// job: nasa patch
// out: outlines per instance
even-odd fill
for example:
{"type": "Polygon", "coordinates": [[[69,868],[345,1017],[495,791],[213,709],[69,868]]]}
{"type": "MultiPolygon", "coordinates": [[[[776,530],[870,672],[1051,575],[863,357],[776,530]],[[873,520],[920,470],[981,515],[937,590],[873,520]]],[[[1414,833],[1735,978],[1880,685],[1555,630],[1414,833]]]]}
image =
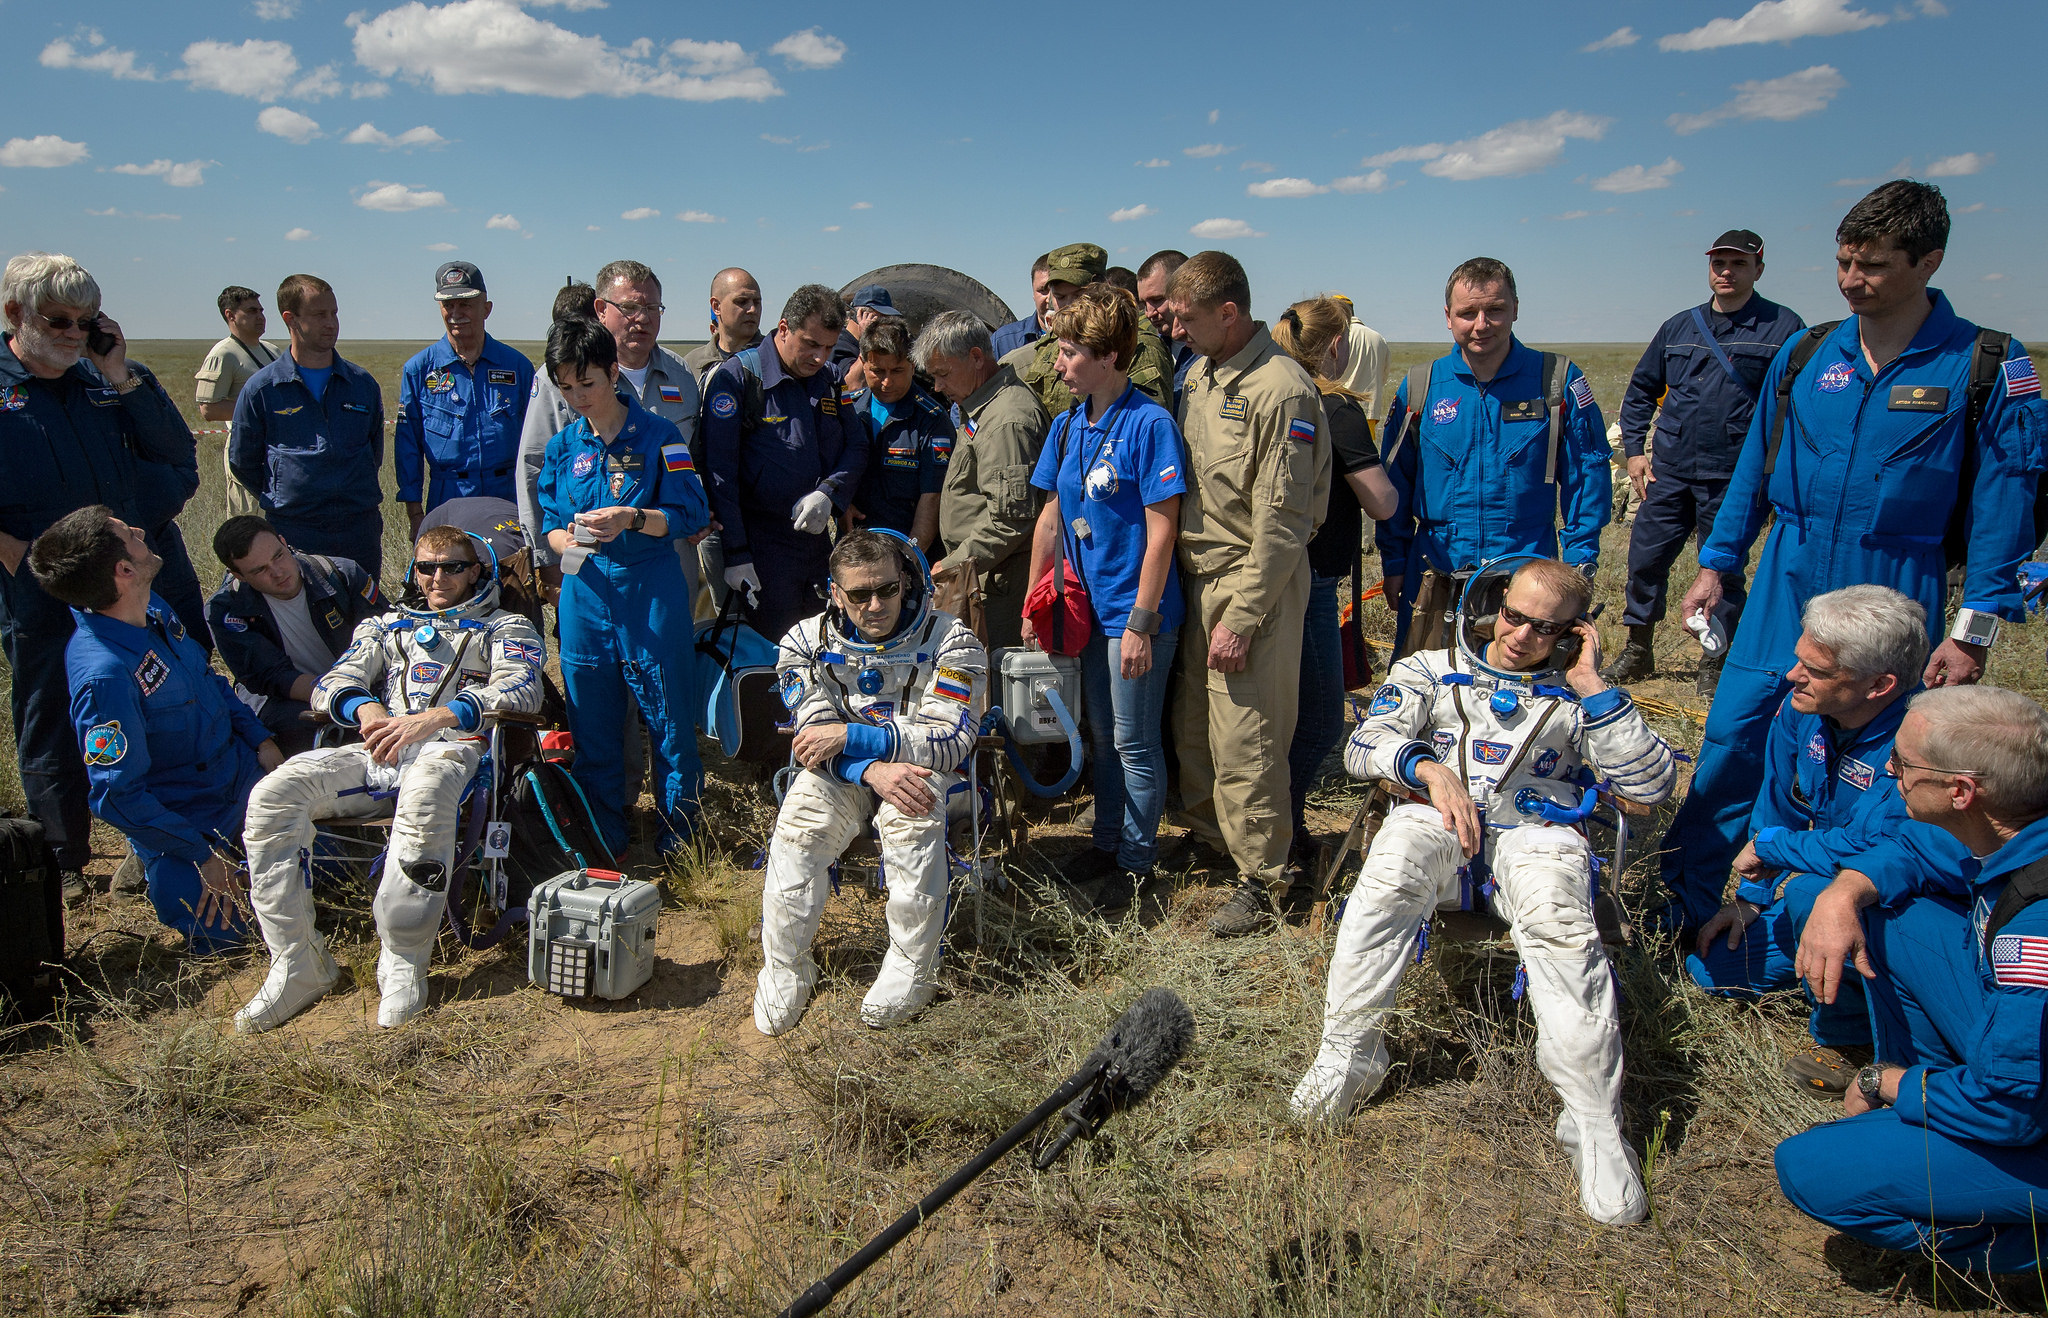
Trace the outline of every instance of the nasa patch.
{"type": "Polygon", "coordinates": [[[1845,757],[1839,770],[1839,775],[1842,780],[1861,790],[1869,790],[1876,777],[1875,771],[1871,766],[1853,758],[1845,757]]]}
{"type": "Polygon", "coordinates": [[[713,415],[721,419],[729,419],[737,414],[738,406],[736,398],[730,392],[721,392],[713,395],[710,404],[710,410],[713,415]]]}
{"type": "Polygon", "coordinates": [[[446,668],[444,664],[431,661],[418,661],[411,666],[409,675],[412,682],[421,685],[430,685],[437,681],[446,668]]]}
{"type": "Polygon", "coordinates": [[[1505,763],[1512,749],[1510,744],[1476,739],[1473,743],[1474,758],[1481,764],[1495,766],[1505,763]]]}
{"type": "Polygon", "coordinates": [[[248,621],[236,615],[226,615],[223,620],[223,624],[227,630],[240,633],[247,632],[249,628],[248,621]]]}
{"type": "Polygon", "coordinates": [[[1561,757],[1561,752],[1553,748],[1544,751],[1537,757],[1532,767],[1532,772],[1538,777],[1549,778],[1556,768],[1561,757]]]}
{"type": "Polygon", "coordinates": [[[1449,425],[1457,419],[1459,407],[1457,398],[1445,398],[1440,400],[1431,408],[1430,418],[1433,425],[1449,425]]]}
{"type": "Polygon", "coordinates": [[[1819,391],[1829,393],[1839,392],[1848,387],[1855,375],[1854,368],[1845,361],[1837,361],[1828,367],[1816,380],[1816,387],[1819,391]]]}
{"type": "Polygon", "coordinates": [[[1823,734],[1817,731],[1808,742],[1805,748],[1805,754],[1807,758],[1817,763],[1825,762],[1826,755],[1826,744],[1823,734]]]}
{"type": "Polygon", "coordinates": [[[118,763],[125,755],[129,743],[117,720],[90,727],[81,739],[84,763],[94,766],[105,766],[118,763]]]}
{"type": "Polygon", "coordinates": [[[595,453],[585,452],[577,455],[572,462],[572,474],[576,477],[587,476],[597,465],[598,457],[595,453]]]}
{"type": "Polygon", "coordinates": [[[1402,688],[1396,684],[1386,683],[1377,689],[1368,709],[1368,717],[1375,717],[1393,712],[1400,707],[1405,694],[1402,688]]]}
{"type": "Polygon", "coordinates": [[[149,650],[133,673],[134,678],[145,696],[156,694],[169,675],[169,667],[154,650],[149,650]]]}

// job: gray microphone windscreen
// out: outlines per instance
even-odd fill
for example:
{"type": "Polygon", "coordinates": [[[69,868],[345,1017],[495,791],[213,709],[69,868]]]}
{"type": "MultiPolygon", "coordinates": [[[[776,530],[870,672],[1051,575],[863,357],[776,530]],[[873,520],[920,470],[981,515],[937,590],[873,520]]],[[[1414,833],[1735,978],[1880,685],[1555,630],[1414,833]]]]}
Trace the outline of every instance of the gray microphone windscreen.
{"type": "Polygon", "coordinates": [[[1087,1063],[1114,1062],[1123,1074],[1119,1106],[1146,1096],[1173,1068],[1188,1050],[1194,1034],[1194,1017],[1182,999],[1170,989],[1154,987],[1143,992],[1090,1054],[1087,1063]]]}

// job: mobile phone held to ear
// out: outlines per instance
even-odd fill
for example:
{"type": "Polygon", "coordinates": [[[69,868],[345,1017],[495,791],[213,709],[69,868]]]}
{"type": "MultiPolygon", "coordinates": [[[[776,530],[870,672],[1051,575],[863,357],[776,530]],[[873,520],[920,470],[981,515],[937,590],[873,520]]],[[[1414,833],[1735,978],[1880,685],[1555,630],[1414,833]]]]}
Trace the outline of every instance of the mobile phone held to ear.
{"type": "Polygon", "coordinates": [[[102,328],[102,323],[100,317],[94,317],[87,332],[87,349],[93,356],[104,356],[115,348],[119,342],[116,336],[102,328]]]}

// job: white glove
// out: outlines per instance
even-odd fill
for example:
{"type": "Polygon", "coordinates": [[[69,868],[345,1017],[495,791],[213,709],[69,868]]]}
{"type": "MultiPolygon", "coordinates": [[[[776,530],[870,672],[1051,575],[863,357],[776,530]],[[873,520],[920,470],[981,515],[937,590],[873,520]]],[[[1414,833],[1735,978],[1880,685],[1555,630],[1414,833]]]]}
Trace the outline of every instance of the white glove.
{"type": "Polygon", "coordinates": [[[728,567],[724,571],[724,580],[729,590],[744,591],[747,604],[751,606],[757,604],[762,582],[752,562],[728,567]]]}
{"type": "Polygon", "coordinates": [[[829,495],[821,491],[815,491],[805,496],[792,507],[792,527],[800,533],[813,534],[823,533],[829,525],[832,511],[832,503],[829,495]]]}

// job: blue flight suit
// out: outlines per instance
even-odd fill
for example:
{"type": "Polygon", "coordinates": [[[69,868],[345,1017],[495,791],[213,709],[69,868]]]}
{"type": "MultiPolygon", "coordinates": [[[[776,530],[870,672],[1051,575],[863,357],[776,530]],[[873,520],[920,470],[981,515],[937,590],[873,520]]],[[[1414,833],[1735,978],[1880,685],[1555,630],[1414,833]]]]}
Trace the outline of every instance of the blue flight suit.
{"type": "Polygon", "coordinates": [[[869,459],[852,504],[867,529],[891,529],[910,538],[918,503],[923,494],[941,494],[956,434],[947,406],[915,383],[907,394],[893,405],[882,403],[869,388],[846,395],[844,404],[854,416],[865,419],[870,432],[869,459]]]}
{"type": "Polygon", "coordinates": [[[202,892],[199,866],[218,851],[237,856],[247,798],[263,773],[255,753],[271,735],[210,664],[167,603],[153,593],[143,628],[90,610],[73,610],[77,627],[65,650],[75,754],[82,753],[93,813],[123,833],[144,863],[150,898],[163,924],[185,935],[192,950],[203,954],[243,943],[246,927],[237,912],[226,926],[201,927],[196,920],[202,892]]]}
{"type": "Polygon", "coordinates": [[[710,473],[709,491],[728,567],[753,563],[761,580],[760,601],[747,611],[747,620],[763,637],[782,637],[794,623],[822,611],[830,542],[828,535],[799,533],[792,525],[792,507],[815,490],[825,492],[839,512],[848,506],[868,464],[869,428],[846,404],[837,384],[825,369],[803,380],[788,374],[771,339],[720,364],[707,380],[700,434],[701,455],[710,473]],[[750,430],[747,375],[756,377],[763,412],[750,430]]]}
{"type": "Polygon", "coordinates": [[[296,362],[288,351],[250,377],[237,399],[229,444],[229,469],[256,497],[272,527],[298,549],[352,560],[375,577],[381,577],[382,537],[380,470],[385,449],[384,412],[380,387],[370,373],[336,355],[327,385],[318,400],[300,376],[296,362]]]}
{"type": "Polygon", "coordinates": [[[564,575],[558,609],[561,666],[577,753],[573,770],[615,855],[627,844],[622,755],[627,695],[636,700],[654,743],[656,798],[668,824],[663,850],[693,836],[703,792],[703,773],[696,741],[696,687],[692,593],[673,544],[706,528],[710,513],[685,440],[674,424],[649,412],[626,390],[619,391],[629,413],[617,437],[605,444],[581,418],[548,441],[538,487],[542,534],[572,528],[574,514],[622,505],[663,511],[668,525],[660,536],[629,530],[593,550],[578,572],[564,575]]]}
{"type": "MultiPolygon", "coordinates": [[[[1959,493],[1963,414],[1977,327],[1957,316],[1942,293],[1930,289],[1931,312],[1907,350],[1872,378],[1860,346],[1858,318],[1850,316],[1820,345],[1793,386],[1780,453],[1766,493],[1777,518],[1758,563],[1743,626],[1730,646],[1689,791],[1664,839],[1663,880],[1679,898],[1678,923],[1694,927],[1714,914],[1755,798],[1770,716],[1783,696],[1805,605],[1813,596],[1854,584],[1885,584],[1926,608],[1930,640],[1938,646],[1946,630],[1944,533],[1959,495],[1969,501],[1968,558],[1962,605],[2016,621],[2024,617],[2016,568],[2035,548],[2032,509],[2048,424],[2025,348],[2016,339],[1979,428],[1975,489],[1959,493]]],[[[1770,429],[1770,406],[1758,407],[1721,515],[1699,556],[1703,568],[1739,571],[1762,525],[1766,505],[1758,499],[1770,429]]],[[[1781,351],[1766,374],[1760,396],[1772,400],[1790,349],[1781,351]]]]}
{"type": "Polygon", "coordinates": [[[1905,1068],[1895,1105],[1821,1125],[1780,1143],[1774,1155],[1781,1191],[1801,1212],[1868,1244],[1897,1251],[1934,1253],[1957,1268],[2003,1273],[2034,1269],[2048,1203],[2048,1088],[2042,1043],[2048,1032],[2048,902],[2026,906],[1985,945],[1987,920],[2012,873],[2048,855],[2048,819],[2026,827],[1981,864],[1954,846],[1940,867],[1908,860],[1908,846],[1886,847],[1891,863],[1859,864],[1888,896],[1863,913],[1868,953],[1878,976],[1866,983],[1877,1058],[1905,1068]]]}
{"type": "MultiPolygon", "coordinates": [[[[228,572],[206,606],[206,619],[218,639],[219,654],[233,679],[250,693],[265,698],[259,717],[288,754],[311,748],[313,729],[298,718],[310,708],[307,702],[292,700],[290,690],[301,673],[287,653],[267,596],[228,572]]],[[[328,650],[331,664],[350,646],[356,624],[389,610],[376,580],[347,559],[326,559],[322,564],[294,548],[310,622],[328,650]]]]}
{"type": "Polygon", "coordinates": [[[476,366],[465,365],[445,336],[411,358],[402,370],[393,447],[398,502],[434,508],[452,498],[481,496],[515,501],[519,486],[519,447],[528,401],[533,392],[534,369],[528,357],[486,334],[476,366]],[[428,472],[422,500],[422,467],[428,472]]]}
{"type": "Polygon", "coordinates": [[[1009,323],[994,330],[991,336],[993,360],[999,361],[1017,348],[1036,342],[1045,332],[1038,315],[1036,312],[1029,316],[1009,323]]]}
{"type": "Polygon", "coordinates": [[[137,523],[144,528],[150,549],[164,560],[151,588],[171,604],[195,641],[210,652],[215,647],[205,616],[205,598],[176,519],[200,485],[195,453],[192,460],[180,463],[137,462],[137,523]]]}
{"type": "MultiPolygon", "coordinates": [[[[1632,375],[1619,413],[1624,451],[1631,458],[1643,456],[1653,416],[1657,423],[1650,484],[1631,527],[1624,625],[1654,624],[1665,616],[1670,569],[1695,529],[1703,542],[1708,539],[1754,413],[1760,382],[1779,349],[1805,326],[1795,312],[1754,293],[1744,305],[1726,316],[1707,303],[1667,319],[1648,345],[1632,375]],[[1713,350],[1717,345],[1737,374],[1732,377],[1713,350]]],[[[1730,637],[1736,633],[1745,592],[1740,567],[1723,576],[1724,599],[1715,613],[1730,637]]]]}
{"type": "MultiPolygon", "coordinates": [[[[1854,858],[1894,836],[1907,819],[1904,802],[1886,768],[1899,725],[1918,686],[1917,681],[1861,729],[1844,729],[1821,715],[1800,713],[1787,695],[1773,721],[1763,767],[1764,780],[1747,828],[1760,860],[1781,872],[1777,879],[1741,882],[1737,895],[1763,909],[1735,950],[1729,951],[1724,934],[1713,941],[1704,957],[1694,951],[1686,957],[1686,969],[1703,989],[1737,997],[1790,989],[1800,982],[1794,967],[1798,944],[1815,899],[1854,858]]],[[[1859,976],[1850,975],[1833,1005],[1815,1002],[1809,1027],[1816,1042],[1830,1046],[1869,1044],[1869,1027],[1859,976]]]]}
{"type": "MultiPolygon", "coordinates": [[[[146,368],[132,360],[128,366],[144,385],[121,395],[83,358],[55,381],[34,377],[0,338],[0,531],[28,543],[77,508],[103,503],[131,525],[143,525],[138,466],[145,461],[196,469],[196,441],[169,396],[146,368]]],[[[71,609],[44,592],[24,560],[12,574],[0,569],[0,639],[12,676],[10,699],[20,776],[28,810],[43,823],[61,869],[80,870],[91,859],[88,784],[69,717],[63,657],[74,627],[71,609]]]]}
{"type": "Polygon", "coordinates": [[[1427,391],[1414,422],[1403,435],[1409,404],[1406,378],[1398,387],[1381,431],[1383,444],[1399,443],[1386,465],[1400,501],[1394,516],[1374,528],[1384,573],[1404,576],[1397,625],[1404,636],[1422,571],[1429,567],[1445,573],[1469,569],[1505,554],[1553,556],[1588,571],[1598,558],[1600,532],[1612,516],[1606,429],[1589,384],[1574,364],[1565,373],[1555,485],[1548,482],[1549,414],[1543,402],[1542,354],[1515,340],[1493,381],[1480,383],[1457,349],[1431,364],[1427,391]]]}

